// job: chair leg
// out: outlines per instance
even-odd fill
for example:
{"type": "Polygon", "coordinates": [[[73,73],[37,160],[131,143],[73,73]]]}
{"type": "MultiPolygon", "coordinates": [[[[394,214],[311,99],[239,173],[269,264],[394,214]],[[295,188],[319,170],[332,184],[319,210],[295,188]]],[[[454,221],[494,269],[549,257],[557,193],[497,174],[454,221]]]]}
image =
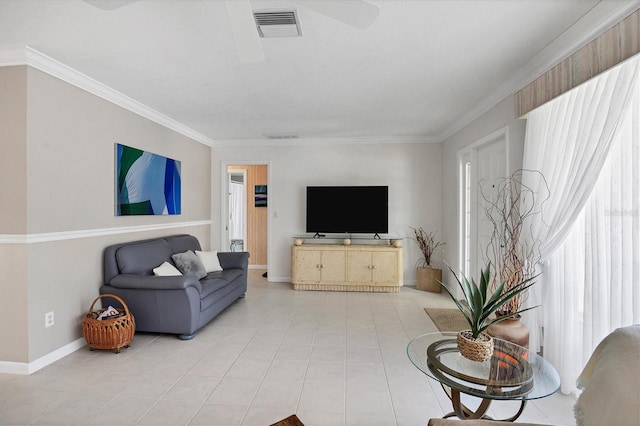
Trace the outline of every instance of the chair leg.
{"type": "Polygon", "coordinates": [[[177,337],[181,340],[190,340],[194,338],[196,334],[194,331],[194,333],[186,334],[182,334],[177,337]]]}

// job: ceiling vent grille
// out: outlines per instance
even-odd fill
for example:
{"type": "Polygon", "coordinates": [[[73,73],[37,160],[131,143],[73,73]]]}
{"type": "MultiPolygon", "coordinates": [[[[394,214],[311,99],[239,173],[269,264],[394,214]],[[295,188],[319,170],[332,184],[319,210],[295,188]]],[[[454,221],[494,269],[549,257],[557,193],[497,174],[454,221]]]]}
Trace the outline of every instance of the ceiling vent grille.
{"type": "Polygon", "coordinates": [[[263,134],[265,138],[273,140],[279,140],[296,139],[300,137],[296,134],[263,134]]]}
{"type": "Polygon", "coordinates": [[[286,10],[284,11],[254,11],[254,17],[258,31],[261,38],[280,37],[295,37],[302,36],[296,10],[286,10]]]}

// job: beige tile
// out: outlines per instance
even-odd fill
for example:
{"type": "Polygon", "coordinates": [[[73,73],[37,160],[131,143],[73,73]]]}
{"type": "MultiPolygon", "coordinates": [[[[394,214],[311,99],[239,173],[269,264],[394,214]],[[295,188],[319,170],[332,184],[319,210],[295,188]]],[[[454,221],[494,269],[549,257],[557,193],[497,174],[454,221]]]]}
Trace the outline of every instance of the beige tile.
{"type": "Polygon", "coordinates": [[[314,362],[341,363],[346,362],[346,347],[343,345],[338,346],[322,345],[318,345],[314,344],[312,351],[310,360],[314,362]]]}
{"type": "Polygon", "coordinates": [[[192,401],[202,404],[205,400],[206,401],[222,378],[220,378],[209,376],[185,375],[161,398],[164,400],[192,401]]]}
{"type": "Polygon", "coordinates": [[[307,371],[308,361],[302,361],[282,359],[275,358],[265,376],[265,380],[278,380],[282,381],[297,380],[304,381],[307,371]]]}
{"type": "Polygon", "coordinates": [[[36,425],[81,425],[85,424],[101,409],[110,402],[113,397],[101,398],[97,398],[93,393],[80,393],[82,394],[67,395],[68,399],[48,412],[33,423],[36,425]]]}
{"type": "Polygon", "coordinates": [[[225,375],[225,377],[235,378],[258,379],[262,380],[271,363],[270,361],[259,360],[252,358],[247,358],[243,356],[239,357],[225,375]]]}
{"type": "Polygon", "coordinates": [[[345,407],[345,394],[344,385],[337,385],[324,383],[320,382],[316,383],[312,382],[311,383],[305,382],[302,391],[298,407],[299,410],[319,411],[323,411],[331,413],[344,413],[345,407]]]}
{"type": "Polygon", "coordinates": [[[207,404],[239,405],[244,406],[249,406],[261,382],[260,380],[236,378],[223,378],[207,400],[207,404]]]}
{"type": "Polygon", "coordinates": [[[293,381],[293,380],[286,381],[278,380],[264,380],[253,399],[252,406],[271,407],[285,407],[292,411],[296,409],[300,397],[303,384],[302,380],[293,381]]]}
{"type": "Polygon", "coordinates": [[[345,364],[341,363],[312,362],[309,363],[305,380],[307,382],[314,383],[318,382],[331,384],[336,386],[345,384],[345,375],[346,373],[345,364]]]}
{"type": "Polygon", "coordinates": [[[90,419],[85,423],[93,425],[134,425],[158,400],[150,398],[141,398],[125,396],[117,396],[110,401],[90,419]]]}
{"type": "MultiPolygon", "coordinates": [[[[388,294],[293,291],[289,283],[269,283],[259,275],[264,271],[251,271],[252,278],[246,298],[230,307],[196,334],[192,341],[181,341],[172,335],[137,334],[130,348],[117,355],[111,351],[93,351],[83,348],[30,376],[0,374],[0,424],[182,424],[213,425],[268,424],[296,412],[306,426],[357,425],[424,425],[429,418],[451,412],[451,403],[439,384],[416,369],[407,358],[406,347],[411,337],[429,332],[431,324],[423,307],[452,307],[448,296],[428,293],[405,287],[398,294],[388,294]]],[[[529,403],[521,419],[561,425],[573,425],[573,398],[557,394],[529,403]]],[[[493,415],[512,414],[510,403],[491,405],[493,415]]]]}
{"type": "Polygon", "coordinates": [[[120,396],[127,396],[147,398],[160,398],[175,385],[182,376],[182,374],[176,373],[170,373],[151,371],[138,379],[132,382],[122,389],[120,396]]]}
{"type": "Polygon", "coordinates": [[[136,425],[165,425],[169,426],[182,425],[186,425],[191,420],[201,407],[200,403],[192,401],[181,401],[161,400],[147,412],[136,425]]]}
{"type": "Polygon", "coordinates": [[[37,419],[66,400],[67,396],[64,392],[54,391],[48,391],[40,389],[26,388],[28,389],[17,389],[12,392],[7,393],[0,403],[0,424],[5,425],[29,424],[37,419]]]}
{"type": "Polygon", "coordinates": [[[295,412],[286,407],[275,407],[251,406],[247,412],[241,424],[244,426],[262,426],[269,425],[288,417],[295,412]]]}
{"type": "Polygon", "coordinates": [[[340,412],[329,412],[321,410],[317,410],[299,409],[296,414],[300,420],[306,426],[345,426],[345,416],[344,411],[340,412]]]}
{"type": "Polygon", "coordinates": [[[204,404],[190,422],[189,425],[216,426],[229,426],[240,425],[243,418],[246,412],[247,408],[246,406],[227,405],[217,404],[204,404]]]}

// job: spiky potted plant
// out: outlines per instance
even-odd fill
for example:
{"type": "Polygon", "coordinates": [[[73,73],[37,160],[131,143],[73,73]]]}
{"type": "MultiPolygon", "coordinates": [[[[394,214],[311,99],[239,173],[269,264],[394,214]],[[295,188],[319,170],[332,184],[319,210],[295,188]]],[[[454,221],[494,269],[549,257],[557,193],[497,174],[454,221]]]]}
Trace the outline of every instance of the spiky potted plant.
{"type": "Polygon", "coordinates": [[[495,290],[490,290],[491,276],[491,267],[489,263],[482,272],[479,285],[472,277],[471,282],[461,273],[460,277],[449,267],[464,295],[464,303],[455,297],[453,291],[443,284],[442,286],[452,299],[464,316],[470,327],[469,330],[460,331],[457,337],[458,349],[465,358],[475,361],[485,361],[491,358],[493,351],[493,338],[485,332],[491,325],[498,323],[533,308],[521,309],[512,313],[496,317],[495,312],[502,306],[528,289],[533,283],[534,276],[525,280],[516,287],[505,291],[503,283],[499,284],[495,290]]]}

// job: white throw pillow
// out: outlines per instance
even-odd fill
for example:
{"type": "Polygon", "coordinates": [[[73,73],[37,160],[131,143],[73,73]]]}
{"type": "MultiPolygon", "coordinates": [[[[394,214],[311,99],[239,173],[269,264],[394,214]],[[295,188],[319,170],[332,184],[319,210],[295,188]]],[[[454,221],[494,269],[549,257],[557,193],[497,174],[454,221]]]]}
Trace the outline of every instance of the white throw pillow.
{"type": "Polygon", "coordinates": [[[154,275],[157,276],[178,276],[183,274],[174,266],[170,263],[165,261],[164,263],[157,267],[153,269],[154,275]]]}
{"type": "Polygon", "coordinates": [[[221,271],[224,269],[220,265],[218,256],[216,251],[205,252],[201,251],[194,251],[203,264],[207,272],[212,272],[221,271]]]}

